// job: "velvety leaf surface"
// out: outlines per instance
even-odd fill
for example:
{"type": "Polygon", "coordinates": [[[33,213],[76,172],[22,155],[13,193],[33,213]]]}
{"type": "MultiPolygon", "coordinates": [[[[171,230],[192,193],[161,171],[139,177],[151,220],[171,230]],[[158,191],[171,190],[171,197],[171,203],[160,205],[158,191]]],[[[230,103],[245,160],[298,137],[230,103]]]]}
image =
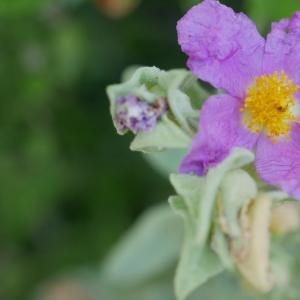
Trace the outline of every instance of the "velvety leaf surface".
{"type": "Polygon", "coordinates": [[[150,278],[158,275],[164,272],[173,266],[178,258],[180,247],[182,240],[182,227],[179,219],[171,210],[167,205],[162,205],[145,212],[136,223],[116,246],[104,264],[104,276],[110,281],[120,286],[136,285],[150,278]]]}
{"type": "Polygon", "coordinates": [[[181,255],[175,278],[175,289],[178,299],[186,299],[195,290],[209,279],[214,276],[223,271],[225,267],[229,268],[230,262],[228,258],[228,250],[221,231],[215,232],[215,246],[217,246],[217,251],[213,251],[208,236],[212,228],[214,217],[213,213],[218,199],[224,200],[224,205],[227,217],[231,228],[235,231],[237,230],[237,212],[245,201],[256,195],[256,185],[249,175],[245,171],[237,169],[253,161],[253,154],[247,150],[239,149],[235,149],[228,158],[218,166],[210,170],[206,176],[202,177],[187,175],[172,174],[170,180],[178,195],[170,197],[169,202],[176,213],[183,217],[185,226],[185,238],[181,255]],[[236,186],[244,188],[237,191],[236,186]]]}

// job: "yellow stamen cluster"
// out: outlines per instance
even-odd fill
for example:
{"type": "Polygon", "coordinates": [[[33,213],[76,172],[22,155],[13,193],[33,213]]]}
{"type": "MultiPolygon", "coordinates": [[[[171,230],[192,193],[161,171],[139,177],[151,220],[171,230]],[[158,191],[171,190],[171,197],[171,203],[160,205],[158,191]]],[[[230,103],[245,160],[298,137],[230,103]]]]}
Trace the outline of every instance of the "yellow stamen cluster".
{"type": "Polygon", "coordinates": [[[244,121],[247,127],[253,132],[258,133],[263,132],[276,143],[276,137],[282,136],[288,139],[288,135],[290,131],[292,122],[298,121],[295,114],[292,110],[296,104],[294,94],[300,89],[300,85],[294,85],[292,80],[290,80],[284,71],[280,72],[276,71],[270,75],[264,75],[255,79],[255,84],[248,88],[246,97],[241,111],[244,112],[244,121]]]}

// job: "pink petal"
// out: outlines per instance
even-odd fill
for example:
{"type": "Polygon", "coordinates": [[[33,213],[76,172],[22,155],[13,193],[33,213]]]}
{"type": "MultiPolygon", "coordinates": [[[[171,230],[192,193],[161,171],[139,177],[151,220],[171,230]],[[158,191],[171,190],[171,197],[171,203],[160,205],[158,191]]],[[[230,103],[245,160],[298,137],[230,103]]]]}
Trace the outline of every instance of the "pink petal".
{"type": "Polygon", "coordinates": [[[268,74],[274,71],[284,70],[289,77],[294,80],[298,84],[300,84],[300,12],[296,12],[290,20],[288,19],[284,19],[277,23],[273,23],[271,31],[267,37],[264,60],[263,65],[263,71],[268,74]]]}
{"type": "Polygon", "coordinates": [[[256,165],[257,171],[261,178],[268,183],[279,187],[295,198],[300,200],[300,128],[299,124],[294,124],[291,134],[291,141],[282,140],[275,144],[269,139],[265,137],[259,139],[257,146],[256,157],[256,165]]]}
{"type": "Polygon", "coordinates": [[[253,77],[261,74],[262,68],[262,61],[265,42],[258,32],[254,23],[243,14],[237,14],[230,8],[225,6],[214,0],[205,0],[200,4],[195,6],[177,23],[178,39],[182,49],[189,57],[188,61],[188,65],[192,72],[201,79],[210,83],[215,87],[224,89],[229,93],[240,98],[244,97],[247,86],[253,81],[253,77]]]}
{"type": "Polygon", "coordinates": [[[184,159],[180,167],[180,172],[185,173],[194,173],[198,175],[204,175],[209,168],[214,166],[223,160],[229,153],[233,147],[241,147],[251,149],[255,143],[258,137],[256,134],[253,134],[245,128],[242,122],[240,110],[241,103],[238,99],[228,95],[217,95],[209,98],[204,104],[200,113],[199,131],[194,138],[191,150],[184,159]]]}

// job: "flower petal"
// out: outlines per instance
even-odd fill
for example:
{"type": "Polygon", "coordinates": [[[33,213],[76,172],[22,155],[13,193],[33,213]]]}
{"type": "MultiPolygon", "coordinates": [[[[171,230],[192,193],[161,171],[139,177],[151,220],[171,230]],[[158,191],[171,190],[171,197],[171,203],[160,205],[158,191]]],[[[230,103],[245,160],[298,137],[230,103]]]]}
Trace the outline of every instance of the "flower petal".
{"type": "Polygon", "coordinates": [[[297,199],[300,200],[300,128],[299,124],[295,124],[292,129],[291,138],[289,141],[283,140],[275,144],[269,139],[264,137],[264,138],[259,139],[257,146],[256,157],[256,164],[257,172],[264,181],[270,184],[278,186],[297,199]]]}
{"type": "Polygon", "coordinates": [[[204,104],[200,114],[199,130],[197,134],[194,138],[191,150],[183,160],[179,169],[181,173],[194,173],[200,176],[204,175],[209,168],[215,166],[225,158],[233,147],[239,147],[251,149],[255,143],[259,135],[252,133],[245,128],[242,122],[242,117],[240,111],[241,103],[238,99],[228,95],[217,95],[209,98],[204,104]]]}
{"type": "Polygon", "coordinates": [[[194,6],[177,24],[178,39],[182,49],[189,57],[188,61],[188,65],[192,72],[201,79],[210,83],[215,87],[225,89],[228,93],[241,98],[245,96],[246,88],[252,81],[254,76],[260,75],[262,70],[262,62],[265,42],[258,32],[255,25],[248,17],[241,13],[237,14],[230,8],[225,6],[214,0],[204,0],[201,4],[194,6]]]}
{"type": "Polygon", "coordinates": [[[298,85],[300,82],[300,12],[296,12],[290,20],[288,19],[284,19],[277,23],[272,23],[272,29],[267,38],[264,57],[263,66],[263,71],[268,74],[274,71],[284,70],[289,77],[294,80],[298,85]]]}

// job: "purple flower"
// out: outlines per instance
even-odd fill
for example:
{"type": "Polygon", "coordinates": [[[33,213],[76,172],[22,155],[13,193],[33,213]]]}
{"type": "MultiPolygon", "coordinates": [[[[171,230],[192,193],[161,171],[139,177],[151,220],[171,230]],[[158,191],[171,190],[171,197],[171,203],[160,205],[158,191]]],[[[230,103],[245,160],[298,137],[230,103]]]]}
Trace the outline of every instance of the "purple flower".
{"type": "Polygon", "coordinates": [[[153,103],[149,103],[145,102],[134,96],[129,95],[121,97],[116,100],[116,123],[119,131],[124,133],[129,130],[136,134],[140,132],[148,132],[154,129],[158,119],[166,110],[166,105],[164,100],[160,98],[153,103]]]}
{"type": "Polygon", "coordinates": [[[188,66],[196,76],[218,89],[222,89],[225,93],[208,98],[200,113],[199,130],[193,141],[192,148],[181,164],[180,171],[184,173],[194,173],[201,176],[205,174],[209,168],[221,162],[230,152],[233,147],[240,147],[256,150],[256,165],[257,171],[261,178],[268,183],[282,188],[292,196],[300,200],[300,123],[297,109],[300,99],[299,85],[300,81],[300,13],[295,13],[291,19],[285,19],[272,25],[272,30],[265,40],[257,31],[254,23],[241,13],[237,14],[231,9],[214,0],[205,0],[200,4],[195,6],[179,21],[177,26],[179,42],[183,51],[188,55],[188,66]]]}

